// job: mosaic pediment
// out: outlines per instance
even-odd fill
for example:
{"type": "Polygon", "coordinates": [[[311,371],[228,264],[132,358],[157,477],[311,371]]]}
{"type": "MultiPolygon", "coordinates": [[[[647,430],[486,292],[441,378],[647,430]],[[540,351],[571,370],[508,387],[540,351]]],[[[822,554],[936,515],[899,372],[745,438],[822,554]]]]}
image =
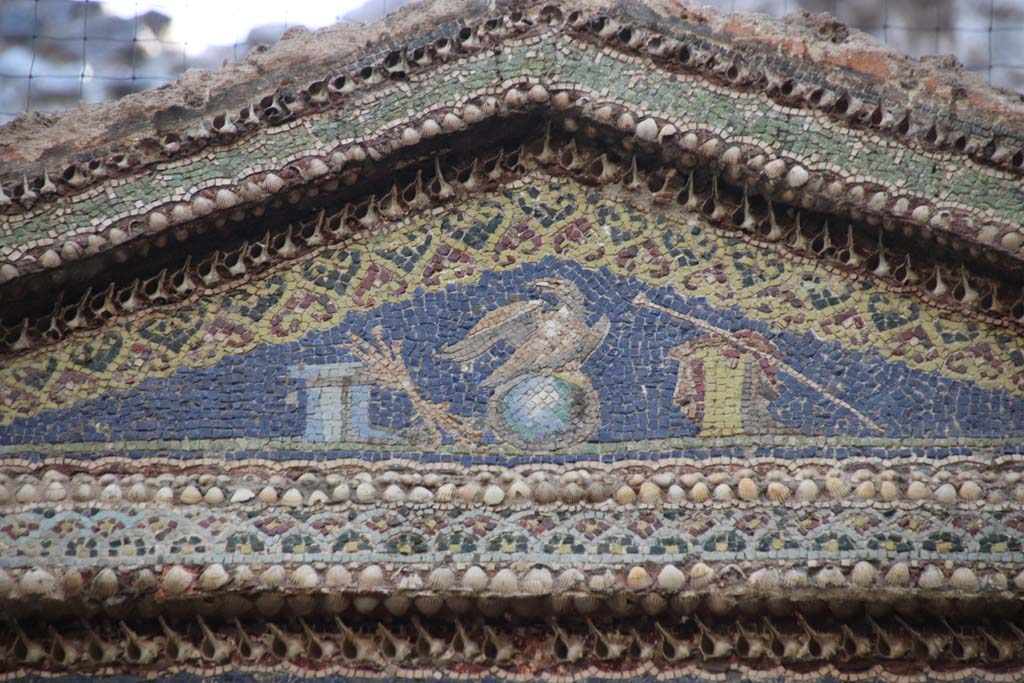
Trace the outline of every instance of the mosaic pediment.
{"type": "Polygon", "coordinates": [[[242,85],[209,95],[225,114],[180,111],[181,131],[111,141],[112,130],[128,131],[118,108],[68,165],[10,193],[0,171],[0,590],[0,676],[10,680],[523,680],[1016,681],[1024,664],[1024,513],[1024,298],[1020,297],[1022,126],[1016,104],[960,76],[934,72],[921,92],[891,86],[887,73],[923,67],[792,22],[783,32],[700,12],[651,20],[636,6],[604,14],[533,5],[487,18],[478,7],[451,24],[444,3],[425,4],[434,32],[408,17],[395,19],[386,50],[327,60],[319,80],[298,88],[295,76],[321,67],[275,51],[259,73],[283,86],[253,103],[234,104],[242,85]],[[955,86],[967,100],[953,108],[940,93],[955,86]]]}

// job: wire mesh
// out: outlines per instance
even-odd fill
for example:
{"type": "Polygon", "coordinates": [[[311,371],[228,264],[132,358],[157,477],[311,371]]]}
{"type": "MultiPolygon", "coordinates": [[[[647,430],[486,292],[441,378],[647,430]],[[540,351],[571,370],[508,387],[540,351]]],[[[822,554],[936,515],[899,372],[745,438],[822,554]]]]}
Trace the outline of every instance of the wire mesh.
{"type": "MultiPolygon", "coordinates": [[[[164,4],[142,0],[116,0],[116,7],[98,0],[0,0],[0,124],[28,111],[57,111],[88,102],[109,100],[160,85],[192,67],[208,68],[243,59],[255,45],[274,43],[289,27],[301,23],[311,29],[341,21],[370,21],[407,3],[411,0],[350,0],[332,3],[335,14],[324,13],[321,0],[274,2],[270,0],[170,0],[164,4]],[[189,33],[190,26],[246,32],[229,40],[189,33]],[[314,21],[307,20],[312,6],[321,8],[314,21]],[[214,7],[218,14],[201,24],[214,7]]],[[[1024,92],[1024,0],[703,0],[721,10],[758,12],[778,17],[800,9],[831,14],[849,26],[867,32],[895,49],[916,56],[952,54],[969,69],[980,73],[995,85],[1024,92]]]]}

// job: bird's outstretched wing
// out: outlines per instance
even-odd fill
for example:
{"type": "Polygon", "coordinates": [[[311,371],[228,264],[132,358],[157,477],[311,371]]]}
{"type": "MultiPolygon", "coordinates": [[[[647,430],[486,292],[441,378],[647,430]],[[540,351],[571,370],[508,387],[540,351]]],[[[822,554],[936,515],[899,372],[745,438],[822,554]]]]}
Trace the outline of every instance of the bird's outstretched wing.
{"type": "Polygon", "coordinates": [[[537,299],[511,303],[489,312],[477,322],[462,340],[442,348],[441,353],[444,357],[460,363],[464,363],[480,356],[503,339],[514,346],[519,346],[530,332],[534,330],[534,317],[547,305],[544,300],[537,299]]]}

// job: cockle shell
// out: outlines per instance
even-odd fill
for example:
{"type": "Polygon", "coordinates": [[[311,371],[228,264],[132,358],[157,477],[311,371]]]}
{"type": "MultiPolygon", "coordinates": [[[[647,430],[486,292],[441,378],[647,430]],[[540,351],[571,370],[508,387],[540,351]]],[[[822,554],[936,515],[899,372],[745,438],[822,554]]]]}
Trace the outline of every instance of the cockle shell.
{"type": "Polygon", "coordinates": [[[878,576],[878,569],[872,564],[863,560],[856,563],[851,571],[850,578],[851,583],[857,586],[869,586],[874,584],[878,576]]]}
{"type": "Polygon", "coordinates": [[[769,499],[775,502],[782,502],[789,498],[791,494],[789,488],[779,482],[770,482],[766,489],[766,493],[769,499]]]}
{"type": "Polygon", "coordinates": [[[706,501],[710,498],[711,492],[708,486],[703,482],[698,482],[692,486],[689,495],[691,500],[698,503],[706,501]]]}
{"type": "Polygon", "coordinates": [[[951,587],[962,592],[976,592],[979,587],[978,577],[972,569],[965,567],[960,567],[955,570],[950,577],[949,582],[951,587]]]}
{"type": "Polygon", "coordinates": [[[230,581],[230,577],[222,564],[216,563],[206,567],[200,574],[198,584],[200,589],[208,591],[212,591],[221,588],[230,581]]]}
{"type": "Polygon", "coordinates": [[[687,577],[683,572],[673,565],[665,565],[659,572],[657,578],[657,587],[661,590],[668,592],[675,592],[681,590],[685,585],[687,581],[687,577]]]}
{"type": "Polygon", "coordinates": [[[894,586],[905,586],[909,584],[910,580],[910,570],[908,565],[903,562],[898,562],[890,567],[889,571],[885,575],[884,581],[887,585],[894,586]]]}
{"type": "Polygon", "coordinates": [[[374,564],[366,567],[358,573],[357,582],[358,587],[364,589],[377,587],[383,585],[385,581],[385,577],[384,570],[378,565],[374,564]]]}
{"type": "Polygon", "coordinates": [[[165,575],[163,581],[163,590],[170,595],[180,595],[186,592],[192,584],[194,577],[194,573],[179,565],[174,565],[165,575]]]}
{"type": "Polygon", "coordinates": [[[760,494],[758,485],[750,477],[742,477],[737,484],[737,491],[739,498],[750,501],[757,500],[760,494]]]}
{"type": "Polygon", "coordinates": [[[653,584],[653,579],[644,567],[638,566],[634,566],[628,572],[626,578],[626,586],[633,590],[643,590],[648,588],[653,584]]]}
{"type": "Polygon", "coordinates": [[[715,572],[711,567],[702,562],[697,562],[691,569],[689,573],[691,585],[694,589],[698,590],[708,586],[715,581],[715,572]]]}
{"type": "Polygon", "coordinates": [[[508,595],[516,593],[519,588],[519,582],[514,572],[510,569],[506,568],[497,572],[490,582],[490,589],[495,593],[508,595]]]}
{"type": "Polygon", "coordinates": [[[488,577],[485,571],[480,566],[472,566],[463,573],[462,586],[470,591],[479,592],[483,591],[486,587],[488,582],[488,577]]]}

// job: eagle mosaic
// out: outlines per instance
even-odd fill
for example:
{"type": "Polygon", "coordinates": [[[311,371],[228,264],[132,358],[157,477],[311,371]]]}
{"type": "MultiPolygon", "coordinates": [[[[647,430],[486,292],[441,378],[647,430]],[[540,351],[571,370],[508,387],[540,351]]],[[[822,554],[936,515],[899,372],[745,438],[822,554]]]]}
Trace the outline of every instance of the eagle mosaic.
{"type": "MultiPolygon", "coordinates": [[[[208,90],[216,114],[140,100],[162,131],[110,104],[108,124],[67,136],[73,156],[41,142],[40,174],[16,159],[0,175],[0,679],[13,681],[604,680],[1012,681],[1024,676],[1024,355],[1022,351],[1024,112],[1018,102],[963,75],[890,54],[824,16],[778,23],[674,7],[475,6],[432,1],[389,20],[387,38],[358,54],[320,33],[252,57],[273,91],[240,104],[240,91],[266,86],[228,68],[209,77],[242,83],[208,90]],[[297,87],[295,74],[315,71],[317,81],[297,87]]],[[[40,139],[57,140],[80,113],[55,118],[40,139]]],[[[189,78],[168,89],[176,97],[195,85],[189,78]]]]}

